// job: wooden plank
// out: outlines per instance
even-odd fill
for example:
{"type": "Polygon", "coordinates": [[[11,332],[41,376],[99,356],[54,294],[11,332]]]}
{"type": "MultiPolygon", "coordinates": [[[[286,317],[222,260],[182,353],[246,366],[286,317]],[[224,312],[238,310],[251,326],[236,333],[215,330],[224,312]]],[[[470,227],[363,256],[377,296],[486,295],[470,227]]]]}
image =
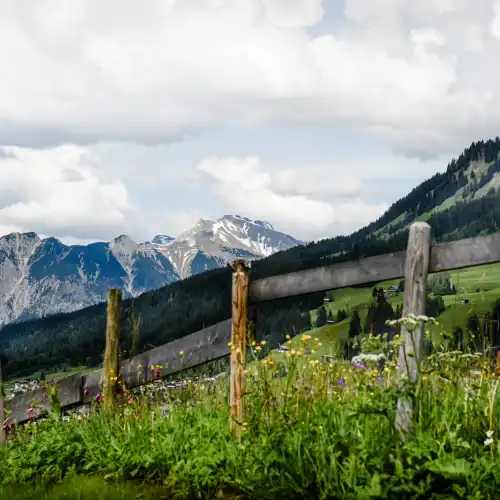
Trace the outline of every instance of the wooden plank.
{"type": "MultiPolygon", "coordinates": [[[[231,319],[219,323],[159,347],[152,349],[123,362],[121,368],[121,376],[126,388],[133,388],[152,381],[154,373],[150,366],[162,366],[159,370],[159,377],[165,377],[222,357],[230,353],[228,345],[231,338],[231,319]]],[[[102,386],[103,370],[98,370],[85,375],[83,384],[84,394],[83,398],[84,402],[94,401],[102,386]]]]}
{"type": "Polygon", "coordinates": [[[332,265],[256,280],[250,283],[249,292],[250,301],[254,303],[273,300],[286,297],[306,294],[338,288],[399,278],[404,276],[405,251],[401,251],[332,265]]]}
{"type": "Polygon", "coordinates": [[[432,245],[430,260],[430,272],[436,272],[463,268],[495,263],[500,262],[500,232],[490,235],[470,238],[444,243],[432,245]]]}
{"type": "MultiPolygon", "coordinates": [[[[151,365],[163,365],[159,371],[159,377],[165,377],[222,357],[230,353],[228,345],[231,338],[231,318],[159,347],[143,353],[123,362],[121,372],[126,387],[131,388],[153,381],[151,365]]],[[[58,381],[58,392],[62,408],[95,401],[97,395],[101,395],[103,383],[103,368],[84,375],[76,374],[58,381]]],[[[35,415],[44,409],[50,410],[49,398],[45,388],[39,388],[34,391],[15,397],[7,402],[7,406],[12,412],[8,422],[15,423],[26,422],[30,416],[26,413],[27,409],[39,404],[40,410],[36,410],[35,415]]]]}
{"type": "Polygon", "coordinates": [[[241,438],[244,415],[244,392],[245,382],[244,375],[246,356],[246,341],[248,326],[248,285],[249,281],[248,268],[244,261],[240,260],[234,263],[234,271],[232,277],[232,321],[231,354],[230,401],[230,409],[229,424],[231,435],[237,439],[241,438]]]}
{"type": "MultiPolygon", "coordinates": [[[[249,298],[252,303],[268,301],[286,297],[306,294],[357,285],[372,283],[404,277],[406,251],[387,254],[290,273],[257,280],[250,283],[249,292],[249,298]]],[[[437,272],[500,262],[500,232],[492,235],[464,239],[456,241],[431,245],[429,272],[437,272]]]]}
{"type": "MultiPolygon", "coordinates": [[[[411,225],[409,235],[405,268],[405,280],[403,310],[402,314],[404,318],[412,314],[416,316],[425,315],[427,279],[429,270],[431,235],[431,228],[427,223],[418,222],[411,225]]],[[[424,343],[424,326],[420,321],[414,326],[409,328],[402,323],[401,334],[404,344],[400,346],[398,355],[398,373],[399,377],[416,381],[420,373],[420,363],[423,357],[424,343]]],[[[401,398],[398,402],[396,417],[396,426],[404,435],[411,429],[413,412],[411,400],[407,398],[401,398]]]]}
{"type": "MultiPolygon", "coordinates": [[[[9,422],[14,424],[27,421],[32,416],[37,416],[44,410],[50,410],[51,406],[47,391],[44,386],[32,391],[15,397],[7,402],[8,408],[12,413],[9,417],[9,422]],[[33,414],[28,414],[27,410],[31,408],[34,410],[33,414]]],[[[58,395],[62,407],[72,406],[81,403],[83,399],[83,378],[81,374],[76,374],[57,381],[58,395]]]]}
{"type": "Polygon", "coordinates": [[[122,294],[120,289],[108,289],[107,315],[106,334],[106,343],[104,359],[103,405],[107,409],[113,408],[116,404],[116,400],[115,396],[119,373],[119,347],[120,325],[120,311],[122,294]]]}

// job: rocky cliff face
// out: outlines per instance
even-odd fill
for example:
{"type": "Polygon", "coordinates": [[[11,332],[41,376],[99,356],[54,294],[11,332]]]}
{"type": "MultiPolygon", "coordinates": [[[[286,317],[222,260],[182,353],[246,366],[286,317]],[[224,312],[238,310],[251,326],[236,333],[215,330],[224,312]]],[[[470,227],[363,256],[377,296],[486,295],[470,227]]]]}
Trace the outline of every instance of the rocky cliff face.
{"type": "Polygon", "coordinates": [[[40,317],[50,314],[74,311],[105,300],[108,288],[121,288],[125,297],[137,295],[200,272],[223,266],[237,258],[251,260],[260,258],[302,243],[289,236],[277,231],[268,223],[231,215],[227,215],[215,221],[202,220],[177,238],[161,235],[156,236],[151,242],[136,243],[125,234],[109,242],[67,246],[54,238],[41,239],[36,233],[13,233],[0,238],[0,324],[40,317]]]}

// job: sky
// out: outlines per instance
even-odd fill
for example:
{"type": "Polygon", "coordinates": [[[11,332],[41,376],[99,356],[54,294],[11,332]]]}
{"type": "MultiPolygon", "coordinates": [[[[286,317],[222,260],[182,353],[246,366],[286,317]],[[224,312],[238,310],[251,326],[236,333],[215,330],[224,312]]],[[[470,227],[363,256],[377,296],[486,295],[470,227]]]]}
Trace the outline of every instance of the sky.
{"type": "Polygon", "coordinates": [[[178,235],[201,218],[215,219],[229,213],[269,221],[277,229],[306,241],[346,234],[374,220],[421,181],[446,168],[449,161],[476,140],[492,138],[500,134],[500,0],[492,0],[216,0],[3,0],[0,26],[0,236],[15,231],[32,231],[70,243],[109,240],[125,233],[140,242],[159,234],[178,235]]]}

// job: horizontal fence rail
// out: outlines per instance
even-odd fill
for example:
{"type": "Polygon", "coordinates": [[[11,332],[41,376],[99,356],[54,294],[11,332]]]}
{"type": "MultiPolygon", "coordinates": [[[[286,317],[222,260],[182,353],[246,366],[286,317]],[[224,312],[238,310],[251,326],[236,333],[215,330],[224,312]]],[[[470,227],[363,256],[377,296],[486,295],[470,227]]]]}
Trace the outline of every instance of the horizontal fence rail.
{"type": "MultiPolygon", "coordinates": [[[[250,283],[249,290],[249,298],[251,302],[256,303],[350,286],[393,279],[404,278],[406,251],[392,253],[345,262],[256,280],[250,283]]],[[[500,262],[500,232],[496,234],[431,245],[429,273],[500,262]]]]}
{"type": "MultiPolygon", "coordinates": [[[[249,302],[256,303],[351,286],[401,278],[405,277],[406,250],[392,253],[255,280],[249,284],[249,302]]],[[[158,376],[165,377],[222,357],[230,353],[228,345],[231,339],[232,320],[229,319],[154,349],[145,352],[123,362],[121,366],[121,370],[126,388],[133,388],[152,381],[151,365],[162,365],[158,376]]],[[[429,273],[437,272],[500,262],[500,232],[496,234],[431,245],[429,273]]],[[[73,375],[57,381],[59,399],[63,407],[76,406],[93,401],[102,389],[103,369],[83,375],[73,375]]],[[[19,423],[27,421],[29,417],[27,410],[36,404],[42,410],[51,408],[45,388],[39,388],[34,391],[15,397],[7,402],[7,407],[11,412],[8,422],[19,423]]]]}
{"type": "MultiPolygon", "coordinates": [[[[230,353],[228,345],[231,338],[231,320],[227,320],[206,328],[182,338],[145,352],[123,362],[120,368],[126,388],[133,388],[151,382],[153,378],[151,365],[163,367],[158,371],[160,377],[165,377],[222,357],[230,353]]],[[[101,393],[103,380],[103,368],[83,375],[75,374],[57,381],[58,394],[62,407],[78,406],[95,400],[96,396],[101,393]]],[[[21,423],[26,421],[31,417],[27,410],[36,405],[40,411],[51,409],[47,391],[43,386],[35,390],[15,397],[7,402],[7,408],[12,412],[9,417],[9,423],[21,423]]]]}

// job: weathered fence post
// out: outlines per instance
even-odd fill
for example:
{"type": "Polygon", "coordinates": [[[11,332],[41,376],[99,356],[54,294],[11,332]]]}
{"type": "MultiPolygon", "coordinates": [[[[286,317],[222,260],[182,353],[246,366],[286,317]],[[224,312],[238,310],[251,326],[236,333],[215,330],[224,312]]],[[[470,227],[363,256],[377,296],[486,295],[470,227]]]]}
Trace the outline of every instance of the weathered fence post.
{"type": "Polygon", "coordinates": [[[0,358],[0,446],[4,446],[6,439],[6,434],[4,428],[5,420],[5,395],[3,381],[2,362],[0,358]]]}
{"type": "MultiPolygon", "coordinates": [[[[420,315],[425,315],[426,305],[426,296],[427,280],[430,260],[431,228],[429,224],[422,222],[415,222],[410,228],[405,264],[405,278],[403,310],[402,315],[406,318],[409,314],[420,315]]],[[[424,326],[419,322],[413,333],[403,324],[401,330],[401,334],[404,344],[399,348],[398,369],[399,378],[408,378],[413,381],[417,380],[419,373],[419,364],[423,357],[424,341],[424,326]]],[[[413,418],[413,408],[411,400],[402,397],[397,403],[396,426],[404,436],[411,430],[413,418]]]]}
{"type": "Polygon", "coordinates": [[[119,348],[120,326],[120,311],[122,294],[120,289],[109,289],[108,294],[107,313],[106,336],[106,344],[104,362],[103,405],[108,409],[113,407],[115,403],[115,399],[114,395],[116,389],[119,372],[119,348]]]}
{"type": "Polygon", "coordinates": [[[229,424],[231,433],[237,438],[241,437],[244,414],[244,375],[246,355],[246,338],[248,326],[248,314],[247,310],[248,300],[248,287],[249,283],[248,268],[244,261],[238,260],[233,265],[234,270],[232,280],[232,326],[231,349],[230,404],[230,419],[229,424]]]}

